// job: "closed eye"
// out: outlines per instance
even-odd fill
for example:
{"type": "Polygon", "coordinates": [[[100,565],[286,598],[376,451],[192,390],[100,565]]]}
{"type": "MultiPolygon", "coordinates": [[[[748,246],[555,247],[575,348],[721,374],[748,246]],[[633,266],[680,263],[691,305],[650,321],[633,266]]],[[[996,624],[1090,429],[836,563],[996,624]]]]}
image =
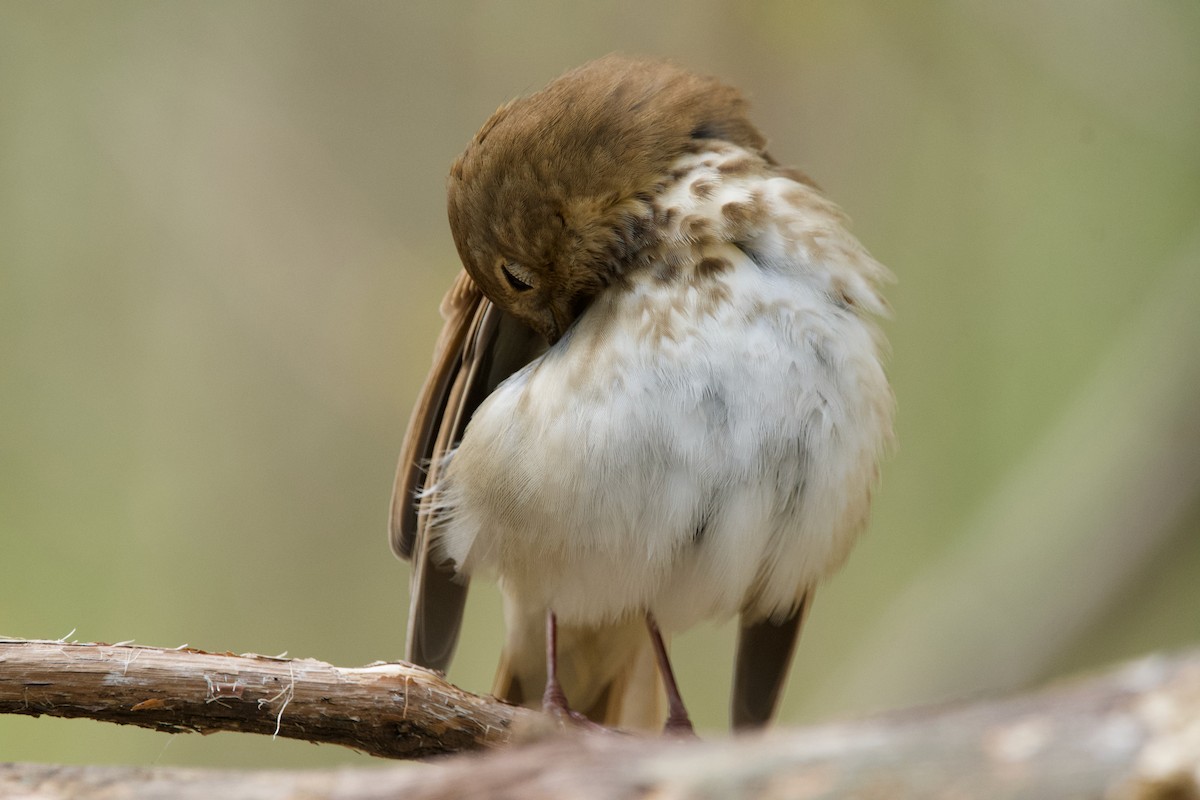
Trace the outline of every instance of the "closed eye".
{"type": "Polygon", "coordinates": [[[517,292],[524,292],[533,288],[532,284],[526,280],[531,277],[528,271],[514,264],[513,265],[501,263],[500,268],[504,278],[511,288],[517,292]],[[520,272],[519,276],[513,272],[520,272]]]}

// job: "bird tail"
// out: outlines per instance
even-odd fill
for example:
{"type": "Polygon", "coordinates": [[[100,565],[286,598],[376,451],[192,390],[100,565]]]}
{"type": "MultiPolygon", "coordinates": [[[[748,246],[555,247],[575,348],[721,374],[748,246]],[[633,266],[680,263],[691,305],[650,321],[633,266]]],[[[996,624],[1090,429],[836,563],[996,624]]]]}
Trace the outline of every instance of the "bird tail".
{"type": "MultiPolygon", "coordinates": [[[[558,677],[571,708],[606,726],[633,729],[653,729],[662,726],[661,708],[663,704],[654,655],[644,621],[637,618],[627,621],[599,626],[557,625],[558,677]]],[[[546,636],[544,611],[527,609],[506,597],[505,610],[507,635],[492,693],[508,702],[540,709],[546,680],[546,636]]]]}

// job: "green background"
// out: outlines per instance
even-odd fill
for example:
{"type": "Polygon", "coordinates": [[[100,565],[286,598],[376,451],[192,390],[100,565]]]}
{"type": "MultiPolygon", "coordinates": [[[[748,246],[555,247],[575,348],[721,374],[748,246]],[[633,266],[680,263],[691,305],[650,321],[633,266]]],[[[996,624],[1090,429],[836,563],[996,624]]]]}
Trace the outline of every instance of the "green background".
{"type": "MultiPolygon", "coordinates": [[[[458,267],[444,214],[444,177],[450,162],[496,105],[610,50],[665,56],[743,87],[778,159],[807,169],[854,218],[857,235],[900,279],[890,292],[899,446],[886,465],[873,523],[847,568],[818,595],[782,712],[793,723],[1018,687],[1200,637],[1200,46],[1200,5],[1192,2],[879,2],[472,3],[8,2],[0,6],[0,634],[292,654],[352,666],[401,656],[407,568],[390,556],[383,533],[396,454],[440,324],[436,304],[458,267]]],[[[235,735],[174,737],[82,721],[0,718],[0,759],[89,763],[297,766],[368,761],[331,747],[235,735]]],[[[683,689],[704,729],[724,725],[732,631],[703,625],[674,643],[683,689]]],[[[494,588],[478,587],[452,677],[469,689],[487,690],[502,634],[494,588]]]]}

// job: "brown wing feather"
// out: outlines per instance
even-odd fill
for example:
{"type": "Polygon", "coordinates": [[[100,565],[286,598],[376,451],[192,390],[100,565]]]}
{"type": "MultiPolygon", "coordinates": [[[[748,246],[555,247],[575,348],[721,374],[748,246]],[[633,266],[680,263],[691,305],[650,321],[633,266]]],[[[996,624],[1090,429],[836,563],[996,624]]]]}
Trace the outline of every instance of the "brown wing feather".
{"type": "Polygon", "coordinates": [[[435,486],[446,455],[456,447],[475,409],[498,384],[545,349],[545,342],[488,301],[465,272],[461,272],[443,301],[442,312],[446,322],[435,349],[434,363],[412,414],[401,453],[392,499],[390,533],[392,549],[398,556],[413,560],[406,658],[415,663],[444,671],[448,667],[458,637],[467,591],[467,579],[456,575],[451,565],[440,563],[431,555],[430,518],[428,511],[435,500],[429,488],[435,486]]]}
{"type": "Polygon", "coordinates": [[[762,727],[768,723],[776,710],[778,700],[785,682],[801,627],[812,602],[814,591],[810,588],[793,614],[778,623],[769,619],[753,622],[742,620],[739,632],[733,689],[731,699],[731,715],[733,727],[739,729],[762,727]]]}
{"type": "Polygon", "coordinates": [[[401,451],[391,500],[390,541],[394,553],[400,558],[411,559],[417,535],[417,496],[425,481],[426,466],[432,462],[435,441],[447,409],[447,397],[450,387],[462,365],[464,343],[486,299],[464,270],[459,275],[441,303],[441,313],[446,322],[435,345],[433,363],[412,411],[401,451]]]}

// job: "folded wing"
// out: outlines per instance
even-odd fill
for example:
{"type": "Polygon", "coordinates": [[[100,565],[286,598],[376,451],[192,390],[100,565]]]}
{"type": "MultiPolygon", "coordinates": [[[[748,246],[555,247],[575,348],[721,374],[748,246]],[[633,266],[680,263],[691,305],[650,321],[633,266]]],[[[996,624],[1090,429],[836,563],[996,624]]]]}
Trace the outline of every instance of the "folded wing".
{"type": "Polygon", "coordinates": [[[412,413],[399,460],[391,504],[390,541],[397,556],[413,561],[406,660],[443,671],[448,667],[458,638],[468,586],[465,578],[456,575],[452,564],[440,563],[431,550],[429,509],[436,505],[436,484],[447,453],[456,447],[475,409],[507,377],[538,356],[546,347],[545,341],[487,300],[465,271],[461,272],[442,302],[441,312],[446,321],[435,348],[433,363],[412,413]]]}

